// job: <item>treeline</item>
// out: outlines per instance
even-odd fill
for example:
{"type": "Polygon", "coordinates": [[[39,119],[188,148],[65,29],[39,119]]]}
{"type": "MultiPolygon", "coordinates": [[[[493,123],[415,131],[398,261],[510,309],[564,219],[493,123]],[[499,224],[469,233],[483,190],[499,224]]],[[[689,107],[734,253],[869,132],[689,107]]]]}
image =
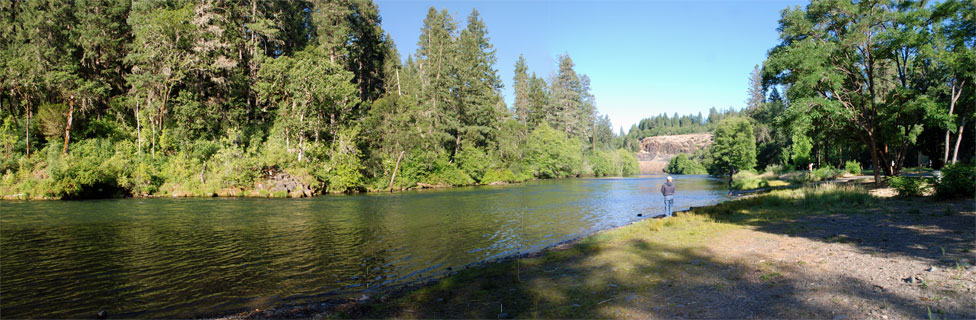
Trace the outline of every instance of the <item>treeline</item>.
{"type": "MultiPolygon", "coordinates": [[[[368,0],[254,1],[195,1],[25,0],[0,3],[0,66],[0,96],[1,194],[28,197],[67,198],[104,195],[239,194],[255,188],[263,179],[284,174],[318,193],[409,188],[419,185],[468,185],[581,175],[616,175],[637,173],[636,159],[628,152],[614,151],[614,136],[607,117],[598,114],[587,76],[576,73],[570,56],[560,56],[558,72],[548,80],[530,74],[522,58],[516,65],[514,107],[507,107],[502,98],[495,53],[484,20],[473,10],[463,27],[445,10],[430,9],[423,23],[416,51],[403,61],[392,39],[382,28],[377,6],[368,0]]],[[[266,189],[251,194],[266,195],[266,189]]]]}
{"type": "Polygon", "coordinates": [[[872,170],[877,182],[884,176],[897,176],[909,165],[939,168],[954,164],[963,168],[946,168],[946,172],[963,175],[948,180],[966,182],[969,191],[976,182],[976,171],[972,168],[975,140],[971,122],[976,106],[976,24],[973,19],[976,9],[973,1],[951,0],[928,5],[923,1],[851,1],[829,0],[813,2],[805,7],[787,8],[782,13],[779,27],[781,43],[770,50],[762,67],[757,66],[750,77],[749,96],[744,114],[749,122],[732,121],[737,129],[721,135],[716,131],[716,141],[709,153],[675,160],[669,168],[700,172],[703,167],[713,174],[729,176],[741,171],[765,168],[769,171],[817,169],[860,172],[862,165],[872,170]],[[715,147],[731,150],[725,159],[715,147]],[[725,168],[713,168],[717,159],[726,164],[725,168]],[[705,165],[696,167],[695,159],[705,165]],[[786,88],[782,97],[778,88],[786,88]],[[740,165],[727,165],[740,160],[740,165]]]}

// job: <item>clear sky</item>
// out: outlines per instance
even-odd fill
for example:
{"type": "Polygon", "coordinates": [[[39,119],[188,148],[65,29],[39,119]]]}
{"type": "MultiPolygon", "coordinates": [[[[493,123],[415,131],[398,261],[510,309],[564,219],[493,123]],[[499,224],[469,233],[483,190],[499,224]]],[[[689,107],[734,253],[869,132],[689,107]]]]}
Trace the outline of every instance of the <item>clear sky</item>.
{"type": "Polygon", "coordinates": [[[711,106],[722,109],[743,107],[747,98],[748,77],[754,66],[762,63],[768,50],[779,42],[776,30],[780,11],[788,6],[805,5],[806,1],[477,1],[433,1],[377,0],[383,27],[394,39],[403,58],[415,53],[423,19],[431,6],[449,11],[463,29],[467,17],[475,7],[485,22],[498,59],[496,67],[504,82],[503,94],[510,107],[513,100],[512,81],[514,64],[520,54],[524,54],[530,70],[547,79],[555,71],[557,55],[568,53],[576,64],[575,71],[589,76],[599,112],[610,116],[615,132],[621,127],[626,130],[643,118],[662,113],[705,114],[711,106]]]}

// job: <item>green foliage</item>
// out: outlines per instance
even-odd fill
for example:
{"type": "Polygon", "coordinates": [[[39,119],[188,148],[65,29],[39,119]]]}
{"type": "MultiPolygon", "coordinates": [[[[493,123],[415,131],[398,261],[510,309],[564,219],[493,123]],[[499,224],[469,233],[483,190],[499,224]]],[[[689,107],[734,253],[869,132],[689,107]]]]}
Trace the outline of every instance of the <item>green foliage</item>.
{"type": "Polygon", "coordinates": [[[3,153],[3,163],[6,165],[0,166],[0,171],[7,167],[8,160],[12,159],[14,155],[14,149],[19,139],[19,133],[17,129],[16,120],[12,115],[8,115],[3,118],[3,122],[0,126],[0,149],[3,153]]]}
{"type": "Polygon", "coordinates": [[[594,176],[603,176],[614,175],[620,172],[614,168],[614,154],[609,152],[601,151],[597,151],[589,157],[589,164],[594,176]]]}
{"type": "MultiPolygon", "coordinates": [[[[597,175],[630,175],[640,171],[633,151],[637,143],[614,134],[609,117],[598,113],[589,77],[576,71],[569,55],[560,56],[552,83],[531,72],[524,60],[516,64],[516,111],[508,111],[502,98],[495,46],[490,41],[488,22],[473,10],[462,27],[447,10],[431,9],[424,20],[417,50],[403,60],[391,38],[381,28],[378,8],[371,1],[265,2],[119,1],[67,2],[58,5],[14,6],[3,35],[7,46],[0,46],[0,57],[6,73],[0,80],[4,113],[0,114],[0,194],[33,197],[155,196],[269,193],[254,188],[262,181],[262,168],[291,175],[321,192],[343,192],[386,189],[397,170],[393,188],[411,188],[418,184],[457,185],[575,176],[591,170],[597,175]],[[65,142],[72,145],[67,155],[61,155],[65,142]]],[[[673,117],[668,126],[689,128],[718,122],[699,117],[673,117]]]]}
{"type": "Polygon", "coordinates": [[[842,170],[830,167],[824,167],[813,170],[812,177],[813,181],[821,181],[833,179],[842,175],[843,175],[844,171],[842,170]]]}
{"type": "Polygon", "coordinates": [[[785,173],[790,170],[789,169],[779,164],[774,164],[767,166],[764,171],[764,172],[769,173],[771,173],[775,175],[780,175],[785,173]]]}
{"type": "Polygon", "coordinates": [[[899,196],[904,197],[917,197],[922,195],[922,188],[923,184],[922,179],[915,177],[904,177],[898,176],[889,178],[889,185],[896,190],[899,196]]]}
{"type": "Polygon", "coordinates": [[[461,149],[456,158],[458,163],[458,167],[469,175],[473,179],[478,182],[483,182],[483,177],[491,164],[489,156],[479,148],[471,146],[466,146],[461,149]]]}
{"type": "Polygon", "coordinates": [[[475,184],[475,182],[470,176],[461,169],[449,162],[446,155],[443,155],[435,159],[430,174],[422,180],[431,185],[448,186],[462,186],[475,184]]]}
{"type": "Polygon", "coordinates": [[[569,139],[565,133],[556,130],[543,123],[530,133],[524,144],[525,163],[530,169],[534,176],[541,178],[558,178],[579,174],[582,165],[582,161],[580,153],[581,145],[578,139],[569,139]]]}
{"type": "Polygon", "coordinates": [[[673,174],[684,174],[688,175],[707,174],[706,168],[696,161],[690,158],[686,154],[682,153],[672,158],[664,170],[665,172],[673,174]]]}
{"type": "Polygon", "coordinates": [[[810,159],[812,147],[812,142],[811,138],[804,134],[800,133],[794,133],[793,138],[793,143],[791,147],[791,160],[794,166],[801,170],[805,170],[811,161],[810,159]]]}
{"type": "Polygon", "coordinates": [[[762,188],[769,187],[769,182],[763,179],[758,175],[753,172],[749,171],[742,171],[733,175],[732,184],[732,190],[746,190],[762,188]]]}
{"type": "Polygon", "coordinates": [[[960,163],[953,165],[948,165],[942,168],[940,180],[935,185],[936,196],[943,199],[960,198],[973,198],[976,194],[976,165],[964,163],[960,163]]]}
{"type": "Polygon", "coordinates": [[[361,154],[357,144],[357,139],[360,132],[359,127],[354,127],[343,130],[339,133],[329,152],[329,158],[324,165],[324,169],[315,174],[316,178],[325,183],[327,192],[343,192],[361,187],[364,181],[362,162],[360,158],[361,154]]]}
{"type": "Polygon", "coordinates": [[[621,175],[626,176],[640,174],[638,159],[634,153],[624,149],[619,149],[615,152],[617,153],[617,158],[621,165],[621,175]]]}
{"type": "Polygon", "coordinates": [[[745,118],[734,117],[723,120],[719,123],[714,133],[713,142],[708,151],[712,158],[711,164],[708,170],[710,174],[720,176],[731,176],[736,173],[745,170],[750,170],[754,168],[756,164],[756,156],[755,139],[751,123],[745,118]]]}
{"type": "Polygon", "coordinates": [[[844,171],[850,174],[855,175],[860,175],[862,170],[861,166],[859,162],[855,160],[850,160],[845,162],[845,164],[844,171]]]}

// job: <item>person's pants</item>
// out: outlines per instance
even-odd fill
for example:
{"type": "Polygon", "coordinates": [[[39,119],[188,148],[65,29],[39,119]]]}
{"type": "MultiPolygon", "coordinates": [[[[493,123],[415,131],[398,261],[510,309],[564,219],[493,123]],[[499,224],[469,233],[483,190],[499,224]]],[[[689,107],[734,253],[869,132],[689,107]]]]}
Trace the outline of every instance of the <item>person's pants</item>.
{"type": "Polygon", "coordinates": [[[673,200],[674,196],[672,195],[666,195],[668,196],[664,196],[665,210],[668,217],[672,216],[673,210],[673,200]]]}

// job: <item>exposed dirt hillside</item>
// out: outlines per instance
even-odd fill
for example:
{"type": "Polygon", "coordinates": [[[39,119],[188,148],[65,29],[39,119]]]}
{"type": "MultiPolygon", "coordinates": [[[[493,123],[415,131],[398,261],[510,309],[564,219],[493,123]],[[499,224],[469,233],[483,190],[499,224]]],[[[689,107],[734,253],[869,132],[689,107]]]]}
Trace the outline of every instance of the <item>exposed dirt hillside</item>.
{"type": "Polygon", "coordinates": [[[658,136],[644,138],[641,142],[641,150],[637,155],[640,165],[641,173],[645,174],[662,173],[669,160],[680,153],[686,153],[690,154],[708,147],[712,141],[712,135],[708,133],[695,134],[658,136]]]}

